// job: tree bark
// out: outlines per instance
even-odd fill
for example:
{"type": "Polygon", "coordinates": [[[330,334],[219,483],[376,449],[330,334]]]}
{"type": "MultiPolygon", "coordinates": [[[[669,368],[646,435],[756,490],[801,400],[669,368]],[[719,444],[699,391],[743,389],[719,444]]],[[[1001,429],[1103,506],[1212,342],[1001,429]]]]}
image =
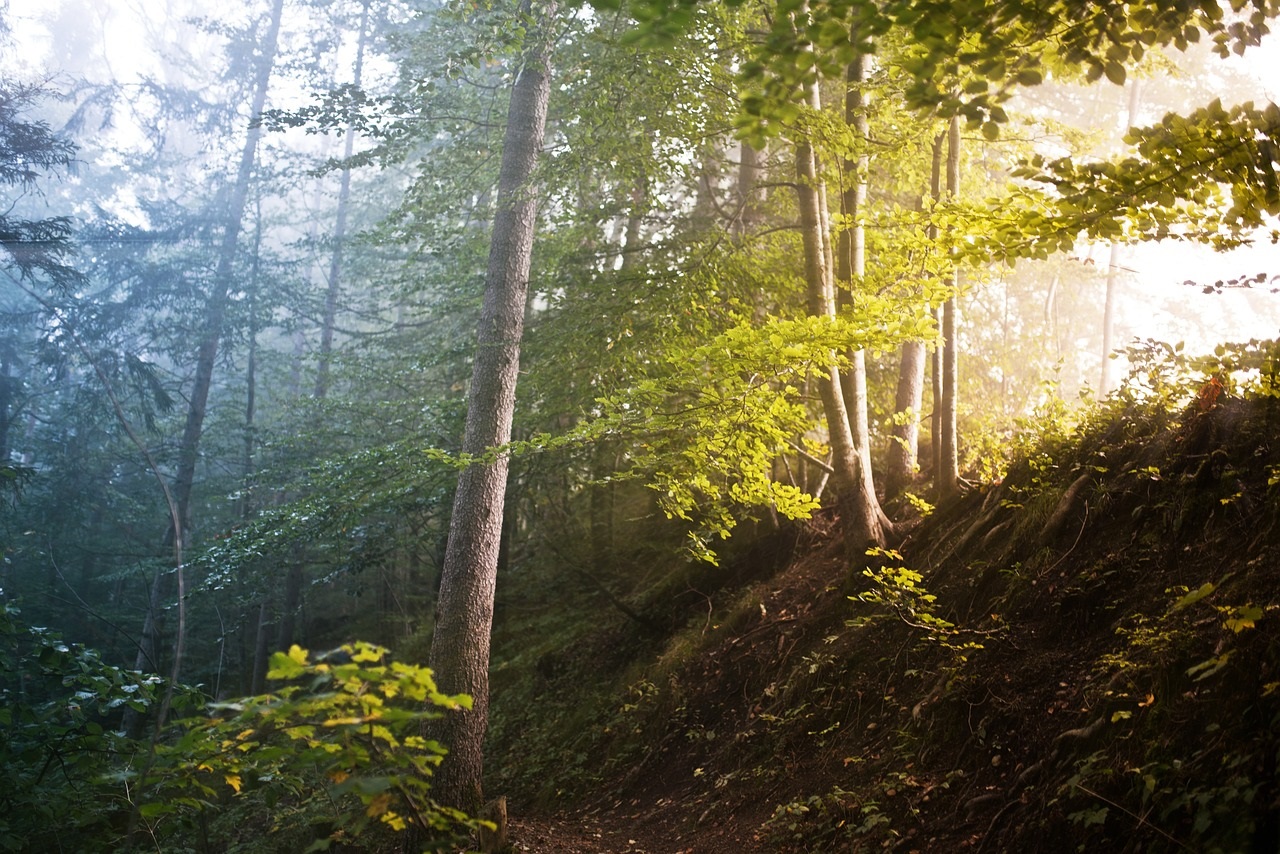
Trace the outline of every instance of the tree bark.
{"type": "MultiPolygon", "coordinates": [[[[341,290],[341,277],[344,243],[347,227],[348,210],[350,205],[351,171],[345,164],[340,172],[340,182],[333,239],[333,246],[328,275],[324,313],[322,323],[315,393],[317,399],[325,399],[329,387],[334,333],[338,302],[341,290]]],[[[366,45],[370,0],[364,0],[359,24],[357,50],[354,66],[352,85],[357,88],[361,87],[364,56],[366,45]]],[[[351,158],[354,150],[355,130],[352,122],[347,123],[343,152],[344,164],[351,158]]]]}
{"type": "MultiPolygon", "coordinates": [[[[262,235],[261,194],[257,197],[252,271],[247,292],[247,304],[249,323],[247,339],[246,390],[242,444],[242,484],[239,502],[239,516],[247,523],[254,514],[252,482],[256,441],[257,369],[257,336],[259,332],[256,313],[262,235]]],[[[238,633],[242,653],[246,653],[244,639],[249,636],[256,638],[252,653],[242,656],[242,678],[246,661],[248,666],[247,680],[241,678],[242,687],[250,694],[261,694],[265,689],[266,651],[258,641],[264,637],[264,621],[267,617],[270,594],[265,594],[258,606],[242,609],[241,629],[238,633]]]]}
{"type": "Polygon", "coordinates": [[[761,207],[760,202],[764,194],[759,186],[764,173],[765,163],[764,152],[759,151],[744,141],[740,149],[740,160],[735,192],[738,209],[732,225],[731,233],[735,241],[740,242],[758,228],[761,220],[761,207]]]}
{"type": "MultiPolygon", "coordinates": [[[[953,273],[952,294],[942,306],[941,415],[940,470],[936,473],[940,498],[946,498],[956,494],[959,486],[957,421],[957,399],[958,353],[956,335],[957,313],[957,295],[960,285],[960,275],[958,269],[953,273]]],[[[949,122],[946,171],[948,196],[954,199],[959,195],[961,142],[958,117],[953,116],[949,122]]]]}
{"type": "Polygon", "coordinates": [[[1112,386],[1111,370],[1112,362],[1110,355],[1114,347],[1113,333],[1114,327],[1115,300],[1117,288],[1118,272],[1120,264],[1121,244],[1117,242],[1111,242],[1106,277],[1102,331],[1102,344],[1101,365],[1098,392],[1098,398],[1106,397],[1112,386]]]}
{"type": "Polygon", "coordinates": [[[926,347],[923,341],[909,341],[902,346],[895,402],[895,422],[892,427],[885,481],[886,499],[895,497],[906,491],[913,481],[918,462],[920,415],[923,398],[926,347]]]}
{"type": "MultiPolygon", "coordinates": [[[[932,351],[930,362],[932,406],[930,421],[931,437],[931,462],[932,478],[936,489],[940,492],[939,479],[943,467],[942,458],[942,447],[943,421],[942,417],[943,383],[942,379],[943,367],[943,344],[940,339],[932,351]]],[[[942,327],[942,306],[937,306],[932,312],[936,327],[941,331],[942,327]]]]}
{"type": "MultiPolygon", "coordinates": [[[[819,390],[827,422],[841,519],[844,526],[847,556],[854,561],[869,547],[883,545],[885,538],[878,502],[871,484],[870,471],[864,467],[854,436],[841,382],[841,372],[834,359],[819,375],[819,390]]],[[[801,230],[804,248],[808,309],[811,316],[836,317],[835,289],[831,266],[829,218],[824,200],[826,189],[819,172],[817,154],[811,142],[806,138],[796,144],[796,171],[801,230]]],[[[808,87],[809,106],[816,110],[822,108],[816,83],[808,87]]]]}
{"type": "MultiPolygon", "coordinates": [[[[889,450],[885,487],[886,498],[894,497],[902,493],[913,481],[918,464],[919,441],[927,349],[924,342],[913,342],[903,344],[895,400],[895,423],[891,431],[892,439],[889,450]]],[[[945,135],[941,134],[933,141],[930,178],[930,196],[935,204],[941,198],[942,186],[943,142],[945,135]]],[[[941,396],[940,365],[935,379],[934,406],[931,417],[934,457],[937,457],[940,410],[937,405],[941,396]]],[[[932,243],[938,239],[937,225],[929,225],[927,232],[928,240],[932,243]]],[[[933,471],[937,472],[941,466],[933,459],[933,471]]]]}
{"type": "MultiPolygon", "coordinates": [[[[530,182],[543,140],[550,87],[551,24],[557,8],[552,0],[540,9],[541,32],[534,33],[512,92],[504,138],[495,215],[466,416],[463,453],[483,455],[510,440],[538,198],[530,182]]],[[[450,749],[435,777],[434,794],[441,802],[473,813],[482,803],[483,739],[487,727],[490,638],[508,464],[506,454],[470,465],[460,472],[451,516],[430,663],[442,692],[470,694],[474,705],[470,712],[449,715],[433,723],[431,734],[450,749]]]]}
{"type": "MultiPolygon", "coordinates": [[[[838,292],[852,309],[856,302],[856,289],[861,287],[866,270],[866,250],[865,229],[861,219],[866,206],[870,160],[866,145],[870,137],[865,88],[869,56],[864,53],[856,56],[847,69],[846,80],[845,119],[863,146],[855,159],[844,161],[845,188],[841,198],[841,207],[849,225],[840,234],[837,277],[846,287],[838,292]]],[[[865,353],[859,349],[846,354],[851,366],[841,374],[842,392],[847,410],[852,441],[858,460],[860,484],[857,491],[864,496],[868,505],[863,512],[876,515],[881,532],[893,528],[882,510],[875,490],[872,468],[865,353]]],[[[852,33],[855,45],[859,40],[856,27],[852,33]]]]}
{"type": "MultiPolygon", "coordinates": [[[[1102,353],[1098,398],[1105,397],[1112,388],[1111,365],[1112,361],[1110,356],[1114,346],[1113,336],[1116,293],[1118,289],[1118,276],[1121,258],[1121,243],[1111,242],[1105,288],[1103,328],[1102,353]]],[[[1140,84],[1136,79],[1129,82],[1126,123],[1126,128],[1134,126],[1139,102],[1140,84]]]]}

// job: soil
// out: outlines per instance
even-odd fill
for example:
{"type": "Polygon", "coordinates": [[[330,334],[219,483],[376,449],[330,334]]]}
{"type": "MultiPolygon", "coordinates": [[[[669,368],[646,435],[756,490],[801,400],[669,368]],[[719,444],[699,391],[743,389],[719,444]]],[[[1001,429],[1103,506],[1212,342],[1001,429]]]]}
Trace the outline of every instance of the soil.
{"type": "Polygon", "coordinates": [[[670,816],[664,809],[667,805],[653,805],[651,809],[634,812],[582,813],[546,817],[513,817],[509,823],[510,839],[515,851],[537,854],[743,854],[760,849],[739,842],[740,827],[722,826],[684,834],[670,824],[670,816]]]}
{"type": "Polygon", "coordinates": [[[757,612],[721,632],[718,613],[702,626],[698,648],[669,679],[675,700],[641,723],[646,750],[573,810],[550,815],[514,808],[510,835],[517,851],[628,854],[730,854],[887,850],[903,852],[1277,850],[1280,822],[1275,733],[1280,727],[1280,644],[1274,626],[1280,599],[1280,512],[1269,480],[1280,467],[1280,444],[1272,451],[1270,410],[1235,402],[1156,429],[1143,423],[1121,425],[1141,438],[1117,440],[1114,426],[1059,452],[1057,471],[1032,486],[1026,470],[941,508],[901,548],[937,603],[904,598],[896,610],[860,600],[871,580],[846,571],[829,513],[809,524],[792,560],[763,587],[757,612]],[[930,629],[921,612],[943,617],[955,627],[930,629]],[[1196,589],[1213,591],[1181,607],[1175,603],[1196,589]],[[857,615],[876,617],[862,626],[845,625],[857,615]]]}

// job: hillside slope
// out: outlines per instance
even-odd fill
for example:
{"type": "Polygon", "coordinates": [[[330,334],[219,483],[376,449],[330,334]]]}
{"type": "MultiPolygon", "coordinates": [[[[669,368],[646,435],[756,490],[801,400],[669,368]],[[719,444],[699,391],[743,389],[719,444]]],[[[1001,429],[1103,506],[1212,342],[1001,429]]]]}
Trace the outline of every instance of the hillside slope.
{"type": "Polygon", "coordinates": [[[940,508],[893,553],[871,557],[875,571],[848,573],[829,516],[767,537],[707,576],[688,568],[684,597],[636,599],[642,616],[673,600],[663,619],[643,622],[586,610],[533,624],[510,619],[497,636],[493,789],[507,793],[523,816],[570,810],[573,824],[604,823],[599,848],[555,848],[546,836],[525,850],[678,851],[1276,851],[1280,841],[1276,764],[1280,681],[1276,609],[1280,594],[1280,432],[1280,401],[1219,399],[1215,391],[1178,414],[1116,407],[1067,438],[1043,441],[1002,481],[940,508]]]}

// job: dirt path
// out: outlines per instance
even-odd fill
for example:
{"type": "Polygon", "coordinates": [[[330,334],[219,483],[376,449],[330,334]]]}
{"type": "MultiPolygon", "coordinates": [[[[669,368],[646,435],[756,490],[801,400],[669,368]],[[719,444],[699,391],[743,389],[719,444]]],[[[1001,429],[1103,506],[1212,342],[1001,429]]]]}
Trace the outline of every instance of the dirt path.
{"type": "Polygon", "coordinates": [[[676,816],[660,805],[647,809],[630,810],[598,813],[588,812],[555,816],[512,816],[509,821],[510,839],[516,851],[534,854],[757,854],[762,850],[751,828],[740,826],[733,819],[705,824],[692,831],[682,829],[676,816]]]}
{"type": "Polygon", "coordinates": [[[579,815],[567,817],[512,817],[509,822],[510,838],[516,851],[534,854],[637,854],[667,854],[672,849],[652,847],[621,829],[604,823],[597,817],[579,815]]]}

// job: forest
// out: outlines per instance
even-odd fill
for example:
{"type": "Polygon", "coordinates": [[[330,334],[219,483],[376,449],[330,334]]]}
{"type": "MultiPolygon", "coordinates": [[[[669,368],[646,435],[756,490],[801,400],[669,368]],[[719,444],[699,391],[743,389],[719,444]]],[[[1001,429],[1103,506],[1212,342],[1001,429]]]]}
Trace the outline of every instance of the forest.
{"type": "Polygon", "coordinates": [[[0,0],[0,851],[388,851],[673,854],[857,851],[1280,852],[1280,76],[1272,27],[1280,0],[227,0],[0,0]]]}

